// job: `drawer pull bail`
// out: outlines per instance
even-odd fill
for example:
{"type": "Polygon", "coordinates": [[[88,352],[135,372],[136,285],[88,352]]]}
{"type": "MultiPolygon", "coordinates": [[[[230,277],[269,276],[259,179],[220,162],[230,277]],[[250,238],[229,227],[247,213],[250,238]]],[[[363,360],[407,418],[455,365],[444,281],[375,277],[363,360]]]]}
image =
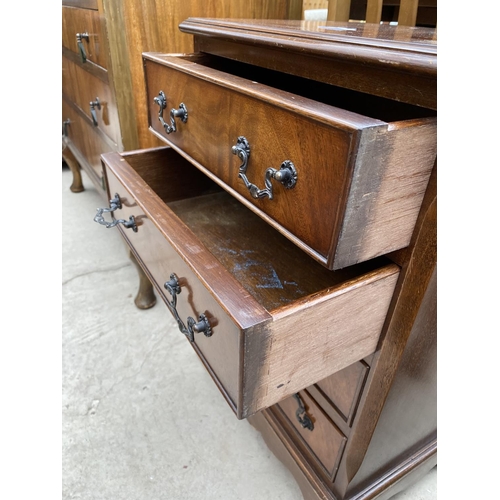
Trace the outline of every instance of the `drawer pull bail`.
{"type": "Polygon", "coordinates": [[[170,274],[170,280],[164,284],[164,288],[169,292],[172,297],[171,301],[167,302],[167,306],[176,320],[180,331],[188,338],[190,342],[194,342],[194,333],[202,333],[207,337],[212,337],[212,329],[209,321],[205,314],[200,314],[197,322],[193,317],[187,317],[187,328],[179,315],[176,308],[177,300],[177,295],[181,293],[181,288],[179,284],[178,279],[175,273],[170,274]]]}
{"type": "Polygon", "coordinates": [[[164,128],[165,132],[169,134],[177,130],[176,122],[175,118],[180,118],[183,123],[186,123],[188,118],[188,112],[186,107],[184,103],[180,103],[179,109],[172,108],[170,112],[170,126],[165,122],[163,118],[163,112],[167,105],[166,97],[163,91],[160,91],[157,97],[154,98],[154,102],[159,105],[159,109],[158,118],[164,128]]]}
{"type": "Polygon", "coordinates": [[[121,223],[125,228],[131,228],[136,233],[138,229],[135,220],[134,216],[130,216],[129,221],[122,219],[115,219],[112,215],[112,221],[110,222],[106,221],[103,216],[103,213],[114,212],[114,211],[122,208],[121,200],[118,194],[115,194],[114,198],[110,202],[110,208],[98,208],[97,213],[94,218],[94,221],[105,226],[107,228],[115,227],[117,225],[121,223]]]}
{"type": "Polygon", "coordinates": [[[68,126],[69,126],[71,122],[70,119],[67,119],[63,121],[62,129],[62,133],[63,137],[68,137],[68,126]]]}
{"type": "Polygon", "coordinates": [[[85,33],[77,33],[76,36],[77,45],[78,47],[82,63],[85,63],[87,60],[87,56],[84,45],[83,44],[83,40],[85,40],[89,43],[89,35],[86,31],[85,33]]]}
{"type": "Polygon", "coordinates": [[[250,153],[250,146],[247,140],[244,136],[238,137],[236,145],[232,146],[231,150],[233,154],[238,156],[242,162],[239,168],[239,172],[238,176],[242,179],[246,187],[250,192],[251,196],[255,199],[266,198],[273,199],[273,186],[272,181],[273,179],[281,183],[286,189],[290,189],[294,187],[297,181],[297,172],[293,163],[289,160],[283,161],[279,170],[272,168],[268,168],[265,173],[265,189],[260,189],[254,184],[249,181],[246,175],[250,153]]]}
{"type": "Polygon", "coordinates": [[[92,119],[93,124],[94,126],[98,126],[97,117],[95,107],[99,110],[101,109],[101,104],[98,97],[97,96],[95,101],[90,101],[90,112],[92,119]]]}
{"type": "Polygon", "coordinates": [[[310,417],[307,415],[304,403],[303,403],[302,399],[298,393],[293,394],[293,396],[297,401],[299,406],[296,412],[296,418],[303,428],[308,429],[311,431],[314,429],[314,425],[310,417]]]}

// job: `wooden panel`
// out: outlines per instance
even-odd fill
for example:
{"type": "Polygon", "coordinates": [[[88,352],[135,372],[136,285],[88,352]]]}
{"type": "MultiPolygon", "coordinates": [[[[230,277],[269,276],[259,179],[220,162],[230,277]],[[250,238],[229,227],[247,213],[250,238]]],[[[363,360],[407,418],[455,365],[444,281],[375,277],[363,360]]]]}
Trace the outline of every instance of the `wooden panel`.
{"type": "Polygon", "coordinates": [[[392,242],[398,241],[397,248],[403,248],[409,244],[435,160],[437,148],[436,120],[416,120],[410,127],[405,124],[395,124],[386,135],[386,141],[377,140],[378,130],[368,130],[364,132],[363,140],[360,144],[344,219],[335,256],[336,266],[340,267],[364,260],[370,256],[385,254],[397,249],[392,242]]]}
{"type": "Polygon", "coordinates": [[[98,8],[98,4],[97,0],[63,0],[62,3],[63,6],[67,6],[76,7],[83,9],[92,9],[97,10],[98,8]]]}
{"type": "Polygon", "coordinates": [[[303,427],[297,419],[296,414],[298,407],[298,403],[293,397],[285,399],[278,405],[284,413],[289,424],[295,429],[296,433],[307,447],[317,461],[323,468],[333,482],[346,441],[346,438],[305,390],[298,394],[303,402],[306,410],[306,414],[310,419],[314,426],[313,431],[303,427]]]}
{"type": "Polygon", "coordinates": [[[328,9],[327,20],[330,21],[346,22],[349,21],[349,16],[351,0],[328,0],[328,9]]]}
{"type": "Polygon", "coordinates": [[[368,366],[362,362],[357,362],[323,380],[316,384],[329,401],[346,423],[350,423],[359,399],[360,393],[368,371],[368,366]]]}
{"type": "Polygon", "coordinates": [[[90,102],[99,99],[101,109],[95,108],[98,127],[113,140],[116,144],[120,143],[120,133],[119,120],[115,102],[113,95],[109,86],[76,64],[63,57],[62,60],[62,83],[63,93],[78,106],[91,120],[90,106],[90,102]]]}
{"type": "Polygon", "coordinates": [[[311,259],[305,259],[301,251],[254,214],[212,183],[206,187],[216,191],[203,196],[191,179],[202,179],[205,184],[209,181],[204,175],[169,148],[151,158],[151,154],[143,151],[127,155],[111,154],[103,157],[107,166],[110,198],[117,192],[125,200],[118,216],[127,221],[132,214],[138,221],[138,231],[124,230],[125,235],[166,302],[171,300],[162,286],[175,271],[189,292],[178,299],[180,318],[195,317],[202,312],[209,316],[214,333],[209,339],[197,334],[195,344],[240,419],[262,409],[374,352],[399,271],[398,267],[382,259],[332,273],[311,259]],[[324,320],[322,331],[311,339],[312,323],[316,324],[324,320]],[[176,183],[191,197],[179,201],[176,183]],[[322,356],[317,355],[320,345],[325,351],[322,356]],[[147,184],[139,172],[153,185],[147,184]]]}
{"type": "MultiPolygon", "coordinates": [[[[127,48],[128,36],[124,17],[126,6],[135,2],[123,2],[119,0],[109,0],[105,2],[99,0],[103,12],[109,21],[106,25],[110,58],[109,70],[111,75],[111,82],[116,98],[118,113],[120,117],[121,137],[121,145],[124,150],[130,150],[139,148],[137,125],[137,118],[134,103],[136,92],[141,92],[145,82],[138,83],[139,89],[132,90],[132,81],[133,61],[130,60],[127,48]]],[[[141,23],[145,20],[139,10],[134,15],[134,24],[139,19],[141,23]]],[[[152,27],[144,25],[146,32],[152,27]]]]}
{"type": "Polygon", "coordinates": [[[63,99],[62,108],[62,121],[70,119],[70,123],[67,128],[68,132],[68,137],[71,142],[78,150],[81,156],[85,158],[86,162],[91,168],[94,174],[94,178],[99,179],[97,185],[101,187],[102,171],[102,167],[100,154],[115,150],[109,144],[102,140],[98,133],[94,131],[92,126],[81,117],[71,106],[65,99],[63,99]]]}
{"type": "Polygon", "coordinates": [[[149,0],[136,0],[132,2],[119,2],[119,0],[112,0],[105,5],[106,10],[109,4],[121,4],[122,13],[131,77],[131,84],[129,89],[122,88],[123,93],[128,92],[128,102],[134,102],[139,138],[139,148],[156,147],[161,143],[148,131],[147,108],[144,84],[144,70],[141,56],[142,52],[157,51],[168,53],[184,53],[193,52],[193,38],[179,31],[178,25],[190,16],[203,16],[248,19],[300,19],[297,0],[290,0],[278,2],[271,0],[222,0],[216,1],[194,0],[159,2],[153,2],[149,0]]]}
{"type": "Polygon", "coordinates": [[[367,0],[366,13],[366,23],[379,23],[381,20],[383,0],[367,0]]]}
{"type": "Polygon", "coordinates": [[[417,13],[419,4],[419,0],[400,0],[400,5],[398,19],[398,24],[404,26],[415,26],[417,18],[417,13]]]}
{"type": "Polygon", "coordinates": [[[83,41],[87,57],[87,61],[94,63],[104,68],[107,68],[107,47],[101,14],[96,10],[92,10],[63,6],[62,9],[62,45],[73,52],[80,58],[76,35],[78,33],[83,33],[87,32],[89,35],[89,41],[83,41]]]}

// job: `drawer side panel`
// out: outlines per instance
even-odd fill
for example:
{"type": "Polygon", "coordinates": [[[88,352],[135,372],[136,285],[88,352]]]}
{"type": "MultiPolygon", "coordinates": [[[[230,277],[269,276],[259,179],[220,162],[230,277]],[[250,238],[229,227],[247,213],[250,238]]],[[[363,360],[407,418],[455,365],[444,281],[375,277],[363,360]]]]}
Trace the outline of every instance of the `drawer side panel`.
{"type": "Polygon", "coordinates": [[[327,291],[319,297],[306,299],[310,303],[297,304],[291,309],[274,314],[274,322],[263,328],[259,335],[248,335],[245,340],[245,383],[243,395],[243,415],[247,416],[270,406],[276,402],[325,378],[374,352],[377,345],[399,274],[399,268],[393,264],[368,276],[362,277],[351,286],[333,293],[327,291]]]}
{"type": "Polygon", "coordinates": [[[353,177],[345,214],[332,268],[338,269],[379,256],[404,247],[409,244],[434,163],[436,158],[437,145],[436,140],[436,120],[432,118],[415,122],[413,126],[401,126],[397,124],[386,132],[379,129],[368,129],[362,131],[360,147],[355,163],[353,177]]]}

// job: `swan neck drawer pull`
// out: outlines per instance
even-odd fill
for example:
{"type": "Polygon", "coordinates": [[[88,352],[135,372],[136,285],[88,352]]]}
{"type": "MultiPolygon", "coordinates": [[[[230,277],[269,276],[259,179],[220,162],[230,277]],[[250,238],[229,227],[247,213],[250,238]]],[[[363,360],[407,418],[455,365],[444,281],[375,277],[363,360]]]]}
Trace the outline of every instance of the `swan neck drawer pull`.
{"type": "Polygon", "coordinates": [[[205,314],[200,314],[197,322],[193,317],[187,317],[187,328],[179,315],[176,308],[177,302],[177,296],[182,291],[177,277],[175,273],[170,274],[170,280],[164,284],[164,288],[169,292],[172,297],[171,301],[167,302],[167,306],[177,322],[180,331],[188,338],[190,342],[194,342],[194,333],[202,333],[207,337],[212,337],[212,331],[210,323],[205,314]]]}
{"type": "Polygon", "coordinates": [[[183,123],[186,123],[188,118],[188,112],[186,107],[184,103],[180,103],[179,109],[172,108],[170,112],[170,125],[165,122],[163,118],[163,112],[167,105],[167,100],[165,95],[163,91],[160,91],[157,97],[154,98],[154,102],[159,105],[159,109],[158,118],[164,129],[167,134],[177,131],[176,118],[180,118],[183,123]]]}
{"type": "Polygon", "coordinates": [[[298,393],[292,395],[296,400],[299,406],[296,412],[296,417],[298,421],[302,427],[311,431],[314,429],[314,424],[309,416],[306,412],[305,406],[302,399],[298,393]]]}
{"type": "Polygon", "coordinates": [[[82,63],[85,63],[87,60],[87,56],[84,45],[83,44],[83,40],[85,40],[89,43],[89,35],[86,31],[85,33],[77,33],[76,36],[77,45],[78,47],[82,63]]]}
{"type": "Polygon", "coordinates": [[[95,109],[101,110],[101,104],[98,97],[97,96],[95,101],[90,101],[90,112],[92,119],[93,124],[94,126],[98,126],[96,110],[95,109]]]}
{"type": "Polygon", "coordinates": [[[98,208],[97,213],[94,218],[94,221],[105,226],[107,228],[114,227],[119,224],[123,224],[123,226],[127,228],[131,228],[135,233],[138,230],[134,216],[130,216],[129,220],[127,221],[123,219],[115,219],[113,216],[111,222],[106,221],[103,216],[103,213],[113,212],[122,208],[121,200],[118,194],[115,194],[114,198],[110,202],[110,208],[98,208]]]}
{"type": "Polygon", "coordinates": [[[250,153],[250,146],[248,140],[243,136],[238,137],[236,145],[232,146],[231,150],[233,154],[239,157],[242,162],[239,168],[239,172],[238,176],[242,179],[246,187],[254,199],[266,198],[273,199],[273,186],[272,181],[273,179],[281,183],[286,189],[290,189],[294,187],[297,181],[297,171],[292,161],[286,160],[282,162],[279,170],[272,168],[268,168],[265,173],[265,189],[260,189],[254,184],[249,181],[246,175],[250,153]]]}

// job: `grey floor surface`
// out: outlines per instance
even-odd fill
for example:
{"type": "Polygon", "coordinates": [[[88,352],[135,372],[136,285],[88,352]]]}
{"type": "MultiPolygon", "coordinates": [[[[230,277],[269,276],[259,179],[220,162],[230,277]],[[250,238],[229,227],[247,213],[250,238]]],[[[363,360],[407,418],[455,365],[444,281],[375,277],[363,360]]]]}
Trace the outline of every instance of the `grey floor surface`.
{"type": "MultiPolygon", "coordinates": [[[[103,199],[83,172],[85,191],[77,194],[69,192],[72,176],[69,170],[63,168],[62,175],[63,341],[63,372],[62,376],[63,424],[63,499],[114,500],[298,500],[303,498],[291,474],[267,448],[260,435],[248,422],[237,420],[185,338],[178,330],[166,306],[161,301],[151,310],[138,310],[133,303],[138,283],[137,273],[116,228],[108,229],[93,222],[96,208],[103,206],[103,199]]],[[[429,500],[437,498],[437,472],[435,468],[419,483],[395,496],[394,500],[429,500]]]]}

